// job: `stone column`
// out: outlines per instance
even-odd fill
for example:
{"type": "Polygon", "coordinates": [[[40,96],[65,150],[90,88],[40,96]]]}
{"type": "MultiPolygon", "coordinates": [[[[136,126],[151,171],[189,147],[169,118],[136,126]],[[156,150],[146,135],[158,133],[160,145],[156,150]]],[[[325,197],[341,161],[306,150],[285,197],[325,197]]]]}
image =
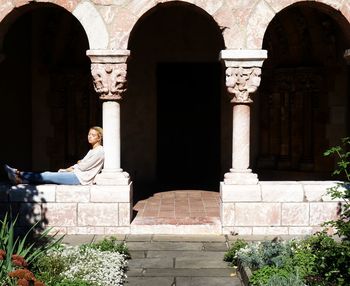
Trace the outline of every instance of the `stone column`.
{"type": "Polygon", "coordinates": [[[224,60],[226,67],[226,85],[233,104],[233,119],[232,142],[232,167],[229,172],[224,175],[224,184],[258,184],[258,178],[249,167],[250,156],[249,152],[250,148],[250,104],[252,103],[251,94],[256,91],[260,83],[261,67],[264,61],[267,57],[267,50],[222,50],[220,56],[224,60]]]}
{"type": "Polygon", "coordinates": [[[101,174],[96,177],[96,183],[99,185],[128,185],[130,181],[128,173],[122,171],[120,160],[120,103],[126,90],[126,84],[127,66],[126,62],[130,52],[129,50],[88,50],[87,53],[91,60],[91,70],[95,89],[103,103],[103,123],[104,135],[103,142],[105,153],[105,158],[104,167],[101,174]]]}

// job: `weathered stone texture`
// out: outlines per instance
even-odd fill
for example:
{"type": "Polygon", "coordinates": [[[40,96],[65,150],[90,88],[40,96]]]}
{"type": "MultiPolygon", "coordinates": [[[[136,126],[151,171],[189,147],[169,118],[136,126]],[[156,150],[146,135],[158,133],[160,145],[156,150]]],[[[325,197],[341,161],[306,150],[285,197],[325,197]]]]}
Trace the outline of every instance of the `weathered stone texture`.
{"type": "Polygon", "coordinates": [[[287,235],[288,233],[288,227],[253,227],[253,235],[287,235]]]}
{"type": "Polygon", "coordinates": [[[246,47],[249,49],[258,49],[262,48],[262,43],[264,35],[268,25],[275,15],[275,12],[264,1],[260,1],[256,6],[252,12],[248,21],[247,26],[247,40],[246,47]]]}
{"type": "Polygon", "coordinates": [[[95,186],[91,186],[91,202],[106,202],[110,203],[115,202],[123,202],[127,203],[130,202],[131,198],[130,190],[129,186],[109,186],[93,185],[95,186]]]}
{"type": "Polygon", "coordinates": [[[282,206],[282,225],[287,226],[308,226],[309,224],[309,204],[307,203],[283,203],[282,206]]]}
{"type": "Polygon", "coordinates": [[[253,185],[229,185],[221,184],[221,188],[220,192],[222,200],[226,202],[236,202],[253,201],[258,202],[256,201],[261,201],[261,195],[260,186],[259,184],[253,185]]]}
{"type": "Polygon", "coordinates": [[[62,186],[57,186],[56,193],[56,202],[69,202],[84,203],[89,202],[90,198],[90,187],[88,186],[77,186],[66,188],[68,187],[62,186]]]}
{"type": "Polygon", "coordinates": [[[49,226],[76,226],[77,224],[77,204],[75,203],[45,203],[47,204],[43,204],[44,210],[45,209],[43,213],[43,218],[47,220],[49,226]]]}
{"type": "Polygon", "coordinates": [[[262,200],[268,202],[302,202],[304,197],[302,186],[301,184],[281,184],[275,183],[277,184],[272,184],[266,185],[262,184],[261,186],[262,194],[262,200]]]}
{"type": "Polygon", "coordinates": [[[276,226],[281,224],[281,207],[280,203],[235,203],[235,225],[240,226],[276,226]]]}
{"type": "Polygon", "coordinates": [[[78,225],[81,226],[118,226],[118,203],[88,203],[84,204],[78,204],[78,225]]]}
{"type": "Polygon", "coordinates": [[[317,226],[321,225],[324,221],[332,220],[337,218],[337,203],[329,203],[323,202],[321,203],[310,203],[310,225],[313,226],[317,226]]]}
{"type": "Polygon", "coordinates": [[[234,226],[235,224],[235,204],[233,203],[222,203],[221,208],[222,214],[221,219],[222,217],[222,225],[225,226],[234,226]]]}

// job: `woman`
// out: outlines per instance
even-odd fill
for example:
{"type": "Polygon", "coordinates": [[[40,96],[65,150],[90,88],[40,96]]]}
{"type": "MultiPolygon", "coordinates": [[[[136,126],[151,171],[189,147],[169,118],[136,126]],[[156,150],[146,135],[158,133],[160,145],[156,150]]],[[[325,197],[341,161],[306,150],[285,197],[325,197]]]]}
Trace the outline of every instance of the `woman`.
{"type": "Polygon", "coordinates": [[[101,127],[95,126],[90,128],[88,135],[88,142],[92,147],[83,159],[78,161],[76,164],[65,169],[61,169],[56,172],[45,172],[41,173],[27,172],[23,172],[5,165],[4,167],[10,181],[14,184],[26,183],[33,184],[53,184],[76,185],[90,185],[94,183],[94,178],[102,170],[104,159],[104,152],[102,144],[103,135],[103,131],[101,127]]]}

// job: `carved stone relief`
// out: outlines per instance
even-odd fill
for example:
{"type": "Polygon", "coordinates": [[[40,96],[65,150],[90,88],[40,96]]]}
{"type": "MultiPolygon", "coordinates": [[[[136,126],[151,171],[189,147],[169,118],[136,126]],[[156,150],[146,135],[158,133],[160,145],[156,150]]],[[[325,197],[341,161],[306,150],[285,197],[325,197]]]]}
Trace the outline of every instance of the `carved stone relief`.
{"type": "Polygon", "coordinates": [[[254,67],[250,68],[236,67],[230,67],[226,69],[226,84],[228,91],[232,97],[231,102],[238,103],[251,103],[252,101],[250,94],[255,92],[260,84],[261,68],[254,67]]]}
{"type": "Polygon", "coordinates": [[[121,100],[126,90],[127,81],[126,77],[127,73],[127,63],[110,64],[112,63],[91,63],[91,70],[93,78],[94,85],[96,92],[100,94],[100,99],[105,100],[121,100]]]}

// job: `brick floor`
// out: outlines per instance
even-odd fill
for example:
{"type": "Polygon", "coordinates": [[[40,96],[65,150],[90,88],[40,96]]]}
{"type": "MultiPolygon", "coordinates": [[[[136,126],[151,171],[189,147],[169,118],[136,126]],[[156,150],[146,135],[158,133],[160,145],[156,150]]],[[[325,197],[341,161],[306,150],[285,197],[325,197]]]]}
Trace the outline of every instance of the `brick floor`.
{"type": "Polygon", "coordinates": [[[132,224],[144,225],[145,224],[149,225],[162,224],[187,225],[191,225],[207,223],[213,223],[218,221],[220,215],[219,202],[219,193],[215,192],[196,190],[175,190],[177,191],[172,191],[156,193],[151,197],[145,200],[141,200],[134,206],[133,210],[137,212],[137,214],[132,224]]]}

